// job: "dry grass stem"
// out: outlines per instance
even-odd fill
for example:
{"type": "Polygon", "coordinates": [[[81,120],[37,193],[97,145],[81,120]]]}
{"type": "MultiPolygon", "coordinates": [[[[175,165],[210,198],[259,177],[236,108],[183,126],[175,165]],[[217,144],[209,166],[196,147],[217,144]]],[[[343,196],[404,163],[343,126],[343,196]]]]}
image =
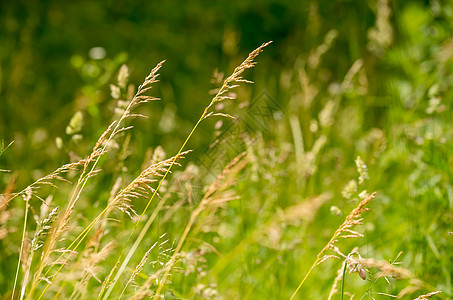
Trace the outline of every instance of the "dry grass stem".
{"type": "Polygon", "coordinates": [[[4,209],[10,202],[18,196],[25,194],[28,188],[31,188],[34,196],[41,200],[42,200],[37,194],[36,196],[36,191],[40,185],[46,185],[58,189],[57,185],[52,182],[55,180],[70,183],[70,181],[63,177],[63,175],[71,171],[75,171],[79,169],[79,167],[87,165],[87,163],[102,153],[97,152],[91,154],[89,158],[80,160],[76,162],[64,165],[53,171],[47,175],[38,179],[33,183],[28,186],[21,191],[17,193],[12,193],[12,191],[6,192],[0,195],[3,199],[3,200],[0,206],[0,211],[4,209]]]}
{"type": "Polygon", "coordinates": [[[151,248],[147,251],[140,262],[137,266],[132,274],[130,279],[129,279],[128,283],[133,282],[138,274],[142,271],[143,267],[145,264],[151,251],[153,250],[158,243],[159,242],[155,242],[151,248]]]}
{"type": "MultiPolygon", "coordinates": [[[[1,213],[5,211],[9,203],[15,195],[13,192],[14,192],[15,182],[17,177],[17,173],[13,173],[7,185],[2,194],[0,194],[0,213],[1,213]]],[[[25,193],[25,189],[21,192],[25,193]]]]}

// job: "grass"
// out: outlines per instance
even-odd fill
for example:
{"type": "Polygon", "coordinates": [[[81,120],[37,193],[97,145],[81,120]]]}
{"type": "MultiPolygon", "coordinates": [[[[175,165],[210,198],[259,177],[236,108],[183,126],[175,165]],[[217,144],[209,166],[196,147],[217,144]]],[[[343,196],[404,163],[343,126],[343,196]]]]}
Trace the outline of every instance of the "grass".
{"type": "MultiPolygon", "coordinates": [[[[157,123],[165,125],[168,114],[153,116],[153,106],[161,103],[152,95],[166,64],[162,60],[136,89],[129,81],[129,69],[121,66],[116,82],[110,85],[112,119],[97,139],[80,136],[86,126],[86,114],[77,112],[67,120],[66,135],[77,149],[89,149],[84,157],[68,151],[69,161],[23,188],[17,188],[18,174],[2,166],[0,171],[5,183],[0,200],[0,235],[3,273],[0,292],[5,299],[383,299],[448,299],[453,297],[452,252],[452,177],[451,73],[453,66],[451,41],[424,12],[410,6],[398,20],[423,21],[424,40],[418,37],[418,29],[407,33],[404,41],[394,41],[398,28],[389,23],[391,15],[389,1],[378,1],[376,23],[368,36],[367,52],[347,66],[332,67],[333,47],[342,34],[335,29],[327,32],[324,41],[283,71],[257,69],[246,75],[255,78],[255,88],[245,85],[244,72],[255,67],[255,59],[266,59],[266,49],[280,45],[265,43],[250,53],[226,78],[218,71],[213,79],[219,86],[195,123],[182,139],[168,131],[168,138],[176,141],[175,154],[167,155],[161,146],[141,150],[143,135],[131,125],[148,124],[152,131],[157,123]],[[209,147],[189,150],[195,141],[203,140],[209,147]],[[377,76],[376,67],[386,76],[377,76]],[[429,34],[438,28],[438,36],[429,34]]],[[[2,140],[0,156],[7,159],[17,143],[2,140]]],[[[176,125],[187,124],[175,118],[176,125]]]]}
{"type": "MultiPolygon", "coordinates": [[[[206,108],[176,155],[172,158],[155,163],[144,170],[130,183],[124,188],[119,191],[97,217],[74,238],[54,263],[47,263],[52,252],[56,251],[56,245],[68,227],[75,207],[89,179],[97,175],[101,171],[96,168],[101,157],[106,153],[111,141],[122,132],[130,130],[132,126],[123,127],[124,121],[129,118],[145,116],[131,112],[136,106],[159,99],[144,94],[157,82],[158,71],[162,66],[164,62],[159,63],[150,73],[141,84],[118,120],[113,122],[102,134],[88,157],[75,163],[64,165],[48,175],[39,179],[20,192],[4,197],[5,201],[10,201],[21,195],[25,195],[26,200],[22,242],[12,294],[14,300],[20,266],[20,262],[24,260],[22,256],[26,233],[29,202],[33,195],[33,189],[41,185],[48,185],[58,188],[51,180],[68,181],[61,175],[71,170],[75,171],[80,167],[81,173],[66,207],[63,213],[57,218],[57,209],[53,210],[50,217],[40,223],[46,226],[37,229],[37,235],[43,235],[40,230],[45,227],[47,231],[45,235],[47,239],[38,264],[30,282],[28,278],[33,266],[27,261],[28,269],[24,270],[25,274],[20,299],[27,298],[32,298],[39,284],[44,280],[44,286],[38,300],[44,296],[48,288],[67,264],[73,254],[77,254],[78,247],[94,227],[112,210],[117,209],[125,213],[132,219],[134,214],[138,218],[132,231],[123,247],[119,256],[110,273],[102,283],[98,299],[105,299],[109,297],[112,290],[122,273],[126,265],[118,270],[115,279],[112,279],[127,247],[153,199],[173,166],[179,165],[178,161],[184,158],[190,151],[183,152],[186,145],[200,123],[208,117],[219,116],[235,119],[230,114],[210,111],[214,104],[230,99],[235,99],[231,91],[242,83],[253,83],[240,76],[244,71],[255,66],[254,58],[271,42],[267,42],[251,52],[244,62],[238,66],[230,76],[224,80],[222,85],[212,100],[206,108]],[[130,203],[134,199],[149,197],[148,203],[139,217],[130,203]],[[53,264],[61,266],[51,274],[53,264]],[[157,181],[157,188],[151,187],[157,181]],[[31,286],[27,292],[27,285],[31,286]],[[49,266],[44,272],[45,266],[49,266]]],[[[231,185],[231,180],[227,187],[222,186],[224,179],[239,165],[241,170],[245,165],[241,161],[245,153],[232,161],[209,187],[198,207],[192,214],[181,238],[170,259],[162,270],[163,274],[156,291],[153,296],[158,299],[168,277],[173,268],[185,239],[199,214],[208,206],[216,205],[216,201],[226,202],[233,199],[223,198],[219,200],[213,194],[225,189],[231,185]]],[[[118,86],[111,85],[113,98],[120,99],[121,88],[125,89],[127,78],[127,69],[123,66],[118,76],[118,86]]],[[[127,287],[140,272],[148,257],[151,247],[138,265],[120,294],[121,298],[125,292],[127,287]]],[[[78,132],[80,117],[71,119],[68,132],[78,132]]],[[[32,256],[43,244],[38,247],[33,242],[27,256],[32,256]]],[[[130,251],[128,257],[132,256],[139,245],[139,238],[130,251]]],[[[75,285],[83,286],[87,278],[83,276],[75,285]]],[[[80,292],[74,290],[71,296],[80,296],[80,292]]],[[[97,233],[99,235],[106,229],[101,227],[97,233]]],[[[141,235],[149,228],[147,225],[141,235]]],[[[61,295],[61,289],[56,295],[61,295]]],[[[61,288],[65,286],[64,281],[61,288]]],[[[82,253],[88,250],[84,249],[82,253]]]]}
{"type": "MultiPolygon", "coordinates": [[[[348,215],[345,220],[334,233],[330,240],[323,249],[319,252],[315,261],[293,294],[290,299],[293,299],[315,267],[330,258],[335,258],[340,259],[340,257],[347,258],[335,245],[339,238],[350,238],[363,237],[363,235],[351,229],[357,225],[362,224],[361,214],[368,210],[365,206],[371,199],[375,197],[375,193],[372,194],[360,202],[358,206],[353,210],[348,215]],[[332,255],[328,255],[324,254],[329,250],[331,250],[337,253],[340,256],[332,255]]],[[[342,285],[341,294],[343,297],[344,282],[343,280],[342,285]]],[[[363,174],[363,168],[359,166],[359,170],[361,170],[363,174]]],[[[346,270],[346,263],[343,269],[346,270]]],[[[343,279],[345,274],[343,270],[343,279]]]]}

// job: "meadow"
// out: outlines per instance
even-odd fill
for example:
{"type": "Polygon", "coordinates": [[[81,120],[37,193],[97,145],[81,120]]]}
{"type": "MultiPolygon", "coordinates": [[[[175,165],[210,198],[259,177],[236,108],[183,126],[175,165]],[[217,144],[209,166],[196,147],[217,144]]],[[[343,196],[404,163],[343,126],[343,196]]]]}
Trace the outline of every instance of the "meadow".
{"type": "Polygon", "coordinates": [[[185,19],[170,4],[121,7],[98,3],[72,4],[73,17],[53,0],[45,7],[16,4],[2,10],[0,64],[0,299],[430,299],[453,299],[453,89],[453,4],[440,1],[399,1],[380,0],[367,3],[334,1],[306,2],[292,6],[292,1],[265,1],[256,7],[233,1],[229,10],[222,5],[181,4],[193,17],[185,19]],[[94,44],[82,24],[106,34],[104,44],[94,44]],[[74,34],[73,42],[57,33],[74,34]],[[115,30],[104,28],[103,22],[110,22],[115,30]],[[118,29],[109,16],[118,16],[118,29]],[[155,22],[145,18],[146,13],[156,17],[155,22]],[[56,46],[55,50],[45,48],[46,42],[56,46]],[[127,35],[121,28],[136,29],[127,35]]]}

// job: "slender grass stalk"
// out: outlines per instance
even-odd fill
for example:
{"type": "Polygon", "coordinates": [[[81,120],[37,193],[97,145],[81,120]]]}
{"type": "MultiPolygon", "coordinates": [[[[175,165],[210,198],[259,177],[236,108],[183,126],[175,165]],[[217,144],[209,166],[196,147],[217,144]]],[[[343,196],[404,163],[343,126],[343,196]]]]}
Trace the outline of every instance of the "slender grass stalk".
{"type": "Polygon", "coordinates": [[[325,255],[326,251],[335,247],[335,243],[337,242],[339,238],[347,238],[362,237],[363,235],[351,229],[352,228],[357,225],[360,225],[362,220],[361,214],[369,209],[364,206],[370,201],[370,200],[374,198],[376,193],[372,193],[370,196],[360,202],[356,208],[352,210],[343,223],[339,227],[335,232],[330,240],[323,249],[319,252],[315,261],[294,292],[289,300],[293,300],[296,295],[305,282],[308,277],[317,265],[332,257],[331,255],[325,255]]]}
{"type": "Polygon", "coordinates": [[[117,298],[121,299],[123,295],[126,291],[130,283],[134,281],[135,277],[141,272],[149,256],[149,255],[153,248],[155,248],[158,244],[158,242],[155,242],[153,246],[146,252],[144,256],[140,262],[136,267],[130,278],[124,286],[124,287],[119,297],[117,298]]]}
{"type": "MultiPolygon", "coordinates": [[[[208,106],[206,108],[204,112],[200,118],[197,124],[205,118],[209,116],[208,111],[213,104],[220,101],[224,99],[228,99],[228,96],[224,96],[225,93],[236,85],[230,86],[229,84],[233,82],[250,82],[238,76],[246,69],[253,67],[256,63],[253,62],[253,60],[262,50],[265,47],[271,43],[271,42],[264,43],[259,47],[249,54],[246,60],[234,70],[233,74],[225,80],[222,86],[219,91],[208,106]]],[[[200,212],[205,208],[201,204],[194,212],[191,217],[183,233],[172,257],[169,263],[169,265],[163,276],[155,293],[154,299],[158,299],[168,276],[179,252],[194,222],[198,216],[200,212]]]]}
{"type": "Polygon", "coordinates": [[[313,264],[303,279],[300,283],[299,285],[291,297],[290,300],[293,300],[295,296],[302,286],[317,264],[319,263],[320,259],[317,259],[313,264]]]}
{"type": "Polygon", "coordinates": [[[346,259],[344,262],[344,266],[342,276],[341,289],[340,300],[343,300],[344,298],[344,291],[345,279],[347,264],[346,259]]]}
{"type": "MultiPolygon", "coordinates": [[[[265,47],[271,43],[271,42],[264,43],[249,54],[245,61],[235,68],[234,72],[227,78],[225,80],[222,86],[206,108],[182,145],[176,155],[177,156],[183,151],[186,145],[201,122],[208,117],[216,115],[232,117],[226,114],[210,112],[211,107],[216,103],[228,99],[232,99],[234,98],[227,93],[232,89],[238,86],[238,83],[244,82],[245,83],[252,83],[240,76],[245,70],[254,67],[256,63],[253,60],[263,49],[265,47]]],[[[115,265],[118,265],[123,256],[124,252],[137,228],[137,227],[147,210],[164,180],[173,166],[174,161],[169,167],[167,171],[162,178],[139,218],[122,251],[115,265]]],[[[109,296],[121,274],[118,272],[113,282],[108,289],[102,299],[108,299],[109,296]]],[[[156,292],[155,299],[159,294],[163,285],[161,284],[156,292]]],[[[132,253],[134,253],[136,249],[131,249],[132,253]]],[[[102,289],[100,295],[102,295],[102,289]]]]}
{"type": "Polygon", "coordinates": [[[29,258],[28,257],[29,264],[27,267],[26,271],[25,269],[25,274],[23,280],[22,279],[23,284],[22,286],[20,299],[22,300],[24,298],[26,289],[26,283],[28,282],[28,278],[30,273],[31,263],[33,259],[34,254],[33,250],[32,252],[29,258]]]}
{"type": "MultiPolygon", "coordinates": [[[[17,283],[20,266],[21,261],[24,248],[24,244],[26,231],[26,225],[27,225],[29,200],[31,199],[32,193],[31,188],[28,188],[26,192],[25,200],[26,204],[25,205],[24,222],[22,234],[22,237],[20,251],[17,265],[14,283],[11,299],[13,300],[14,299],[15,291],[17,283]]],[[[22,299],[23,298],[23,294],[22,293],[21,298],[22,299]]]]}

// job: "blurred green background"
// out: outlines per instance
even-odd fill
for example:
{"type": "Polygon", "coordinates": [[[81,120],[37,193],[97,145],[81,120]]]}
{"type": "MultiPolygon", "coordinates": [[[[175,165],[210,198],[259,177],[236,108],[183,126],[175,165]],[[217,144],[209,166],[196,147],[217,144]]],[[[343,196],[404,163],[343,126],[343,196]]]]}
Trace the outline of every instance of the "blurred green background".
{"type": "MultiPolygon", "coordinates": [[[[215,87],[210,82],[214,69],[228,73],[252,50],[264,42],[271,40],[275,43],[266,50],[266,55],[260,57],[260,69],[247,75],[258,83],[254,91],[265,89],[284,106],[289,101],[282,93],[279,79],[284,71],[293,67],[297,59],[305,59],[310,50],[321,43],[329,30],[335,29],[339,34],[331,52],[336,54],[327,56],[325,63],[330,69],[326,75],[326,85],[340,78],[351,63],[366,53],[367,32],[374,23],[375,3],[358,1],[261,1],[255,4],[238,1],[223,1],[211,3],[188,1],[80,1],[69,3],[46,1],[31,3],[25,0],[1,3],[0,49],[0,79],[1,113],[0,136],[6,141],[16,140],[11,161],[21,161],[20,165],[8,166],[15,169],[46,168],[49,157],[60,158],[63,154],[55,149],[54,140],[58,135],[66,141],[64,130],[75,111],[81,110],[89,123],[84,128],[85,134],[97,136],[106,125],[105,118],[112,112],[104,109],[111,101],[108,88],[120,64],[127,63],[131,70],[131,81],[137,85],[157,62],[167,59],[161,74],[161,83],[155,86],[154,94],[163,97],[163,102],[149,106],[151,118],[158,118],[164,110],[175,115],[176,124],[174,134],[183,138],[210,99],[208,91],[215,87]],[[101,47],[101,53],[96,54],[95,47],[101,47]]],[[[154,127],[146,132],[147,146],[161,144],[162,130],[154,127]]]]}
{"type": "MultiPolygon", "coordinates": [[[[447,233],[453,230],[453,116],[452,112],[453,92],[453,4],[449,1],[347,1],[203,1],[18,1],[0,1],[0,139],[14,144],[0,156],[0,168],[14,171],[0,175],[0,187],[2,191],[14,174],[18,175],[15,183],[18,190],[77,156],[84,157],[113,119],[116,103],[110,95],[109,83],[117,83],[116,74],[123,63],[130,67],[130,82],[137,86],[157,63],[164,59],[160,80],[149,93],[162,99],[139,108],[149,119],[135,121],[130,151],[125,162],[132,174],[137,174],[151,149],[161,145],[170,157],[176,152],[211,99],[209,91],[217,87],[211,80],[215,68],[227,75],[254,49],[264,42],[273,41],[257,59],[258,65],[244,75],[256,84],[238,88],[238,100],[223,111],[240,114],[239,104],[253,101],[265,93],[281,108],[281,114],[270,117],[273,127],[252,130],[259,140],[248,149],[256,159],[235,188],[242,200],[231,205],[222,216],[223,235],[217,243],[213,233],[200,233],[200,238],[212,242],[227,258],[236,245],[244,242],[248,251],[233,253],[231,262],[210,262],[209,267],[223,265],[211,279],[175,277],[177,295],[192,298],[197,283],[215,281],[221,295],[247,299],[288,299],[319,251],[356,202],[360,190],[378,191],[378,197],[366,219],[366,238],[357,243],[368,256],[389,261],[403,250],[402,264],[434,289],[442,289],[444,300],[453,295],[453,236],[447,233]],[[260,242],[250,237],[286,208],[325,192],[331,192],[331,198],[311,220],[281,225],[276,238],[260,242]],[[357,177],[354,161],[359,154],[369,168],[370,180],[347,199],[341,194],[349,180],[357,177]],[[67,133],[66,128],[77,111],[82,112],[83,125],[76,135],[67,133]]],[[[187,160],[196,163],[203,159],[203,151],[232,121],[209,120],[202,124],[187,147],[196,150],[187,160]]],[[[319,268],[303,290],[300,299],[325,299],[336,274],[337,266],[319,268]]],[[[4,245],[3,256],[15,259],[2,262],[3,274],[13,273],[20,235],[16,234],[9,241],[1,240],[4,245]]],[[[174,239],[178,237],[193,206],[187,204],[173,223],[160,225],[174,239]]],[[[105,196],[112,182],[113,175],[88,192],[87,199],[105,196]]],[[[388,287],[385,283],[375,290],[396,294],[407,286],[407,282],[388,287]]],[[[0,293],[5,294],[12,288],[11,276],[1,275],[0,293]]],[[[380,299],[359,281],[352,280],[356,291],[380,299]]],[[[21,227],[19,213],[10,226],[21,227]]],[[[106,162],[104,169],[116,170],[113,162],[106,162]]],[[[13,203],[18,210],[22,203],[13,203]]]]}

